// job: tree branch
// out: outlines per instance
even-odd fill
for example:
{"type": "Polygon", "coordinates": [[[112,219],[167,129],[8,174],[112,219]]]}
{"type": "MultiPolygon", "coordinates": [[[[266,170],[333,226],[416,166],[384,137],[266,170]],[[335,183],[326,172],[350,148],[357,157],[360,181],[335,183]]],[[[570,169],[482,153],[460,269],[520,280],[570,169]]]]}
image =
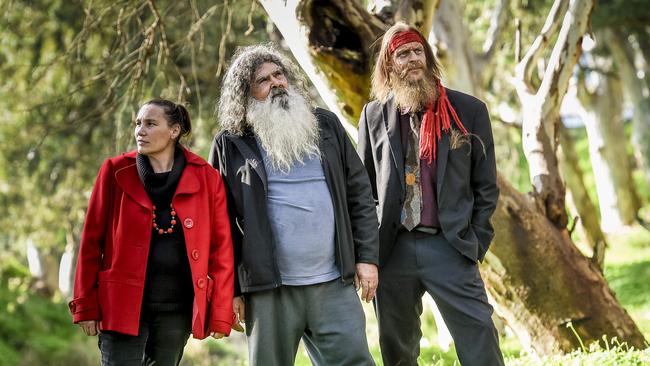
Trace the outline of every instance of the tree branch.
{"type": "Polygon", "coordinates": [[[487,32],[487,36],[483,45],[483,53],[482,57],[488,64],[494,56],[495,52],[504,34],[503,30],[505,27],[510,15],[509,6],[510,8],[510,0],[500,0],[492,15],[489,28],[487,32]]]}
{"type": "Polygon", "coordinates": [[[393,0],[392,2],[397,5],[397,10],[395,14],[395,21],[403,21],[416,27],[423,35],[428,36],[432,28],[434,15],[439,3],[439,0],[411,0],[401,1],[393,0]]]}
{"type": "Polygon", "coordinates": [[[551,55],[537,95],[555,95],[559,98],[546,98],[548,102],[544,103],[542,111],[545,116],[558,110],[568,87],[570,78],[582,50],[582,39],[589,26],[589,20],[594,7],[594,0],[572,0],[568,11],[564,18],[564,21],[551,55]]]}
{"type": "Polygon", "coordinates": [[[515,69],[515,78],[517,82],[517,88],[529,91],[533,89],[532,84],[532,74],[533,68],[550,42],[550,38],[556,33],[561,23],[562,16],[568,7],[569,0],[555,0],[544,25],[540,33],[535,40],[515,69]]]}

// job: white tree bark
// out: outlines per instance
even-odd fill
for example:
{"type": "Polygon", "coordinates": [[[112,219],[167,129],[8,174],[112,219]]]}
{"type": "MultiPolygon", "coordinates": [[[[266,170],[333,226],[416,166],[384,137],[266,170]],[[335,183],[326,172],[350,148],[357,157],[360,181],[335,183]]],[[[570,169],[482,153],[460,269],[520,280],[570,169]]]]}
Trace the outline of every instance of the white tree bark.
{"type": "Polygon", "coordinates": [[[567,89],[573,70],[581,51],[582,37],[586,31],[594,5],[594,0],[556,0],[540,34],[535,41],[516,69],[516,81],[517,93],[521,102],[523,119],[522,138],[524,153],[528,161],[530,180],[533,186],[533,196],[540,210],[559,228],[565,227],[567,223],[564,199],[565,187],[560,177],[556,153],[557,141],[557,125],[561,103],[567,89]],[[532,81],[532,71],[535,61],[539,59],[560,19],[564,19],[539,87],[535,88],[532,81]],[[568,4],[567,12],[562,17],[560,11],[568,4]]]}
{"type": "Polygon", "coordinates": [[[626,94],[632,103],[634,109],[633,114],[633,130],[632,134],[635,151],[635,156],[644,172],[648,186],[650,186],[650,97],[646,88],[646,83],[638,77],[637,71],[634,62],[634,54],[632,49],[626,36],[617,32],[616,33],[606,29],[603,33],[605,42],[609,47],[623,84],[626,94]]]}
{"type": "Polygon", "coordinates": [[[637,212],[639,208],[638,199],[631,175],[632,169],[626,150],[626,140],[622,118],[623,91],[619,81],[615,78],[594,72],[590,76],[590,81],[597,84],[593,91],[585,90],[589,87],[581,88],[583,96],[582,101],[587,104],[589,108],[582,108],[580,112],[588,135],[590,158],[594,175],[600,210],[600,218],[602,230],[609,233],[614,233],[635,222],[637,212]]]}
{"type": "Polygon", "coordinates": [[[474,50],[470,43],[470,32],[467,26],[463,15],[464,11],[462,2],[456,1],[442,1],[434,16],[433,31],[434,38],[430,40],[437,51],[437,55],[443,66],[445,83],[452,88],[471,94],[481,99],[485,98],[486,85],[494,74],[495,58],[496,51],[500,45],[510,12],[509,10],[510,0],[501,0],[492,12],[490,27],[481,52],[474,50]]]}

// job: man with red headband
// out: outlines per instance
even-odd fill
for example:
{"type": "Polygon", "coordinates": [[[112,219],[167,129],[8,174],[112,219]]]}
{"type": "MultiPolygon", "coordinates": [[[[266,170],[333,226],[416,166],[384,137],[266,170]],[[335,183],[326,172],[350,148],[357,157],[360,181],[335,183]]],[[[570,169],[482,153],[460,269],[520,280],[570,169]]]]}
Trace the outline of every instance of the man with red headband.
{"type": "Polygon", "coordinates": [[[489,304],[477,263],[483,259],[494,234],[490,219],[496,207],[498,195],[493,139],[486,104],[471,96],[442,87],[440,79],[440,69],[429,45],[417,30],[403,23],[397,23],[386,32],[372,78],[372,94],[377,99],[365,105],[359,124],[359,140],[357,149],[370,176],[380,224],[379,283],[376,298],[376,309],[379,322],[380,343],[384,365],[417,365],[421,334],[419,318],[422,312],[422,297],[425,291],[433,297],[454,339],[459,360],[464,365],[504,365],[492,317],[493,309],[489,304]]]}

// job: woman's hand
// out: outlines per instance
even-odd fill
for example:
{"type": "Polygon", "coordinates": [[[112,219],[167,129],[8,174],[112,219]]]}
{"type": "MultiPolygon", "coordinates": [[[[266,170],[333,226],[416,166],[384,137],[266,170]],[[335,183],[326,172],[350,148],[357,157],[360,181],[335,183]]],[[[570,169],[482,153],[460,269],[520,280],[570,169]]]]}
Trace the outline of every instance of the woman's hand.
{"type": "Polygon", "coordinates": [[[225,335],[224,333],[216,332],[211,332],[210,335],[211,336],[215,339],[220,339],[225,337],[225,335]]]}
{"type": "Polygon", "coordinates": [[[95,336],[100,333],[99,328],[99,322],[95,320],[89,320],[87,321],[82,321],[78,322],[78,324],[82,329],[87,336],[95,336]]]}

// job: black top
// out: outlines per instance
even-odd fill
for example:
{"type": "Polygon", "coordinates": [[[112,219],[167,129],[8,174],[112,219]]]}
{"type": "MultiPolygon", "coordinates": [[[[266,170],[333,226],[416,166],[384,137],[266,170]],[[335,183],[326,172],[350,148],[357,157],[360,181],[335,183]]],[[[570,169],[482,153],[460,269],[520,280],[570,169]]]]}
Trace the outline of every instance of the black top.
{"type": "MultiPolygon", "coordinates": [[[[160,234],[150,226],[152,231],[147,266],[143,302],[143,310],[148,311],[178,311],[191,309],[193,298],[193,289],[191,273],[182,228],[180,221],[177,216],[172,233],[160,234]]],[[[155,207],[155,219],[159,228],[168,229],[171,225],[171,209],[170,205],[185,166],[185,158],[180,148],[176,148],[172,170],[164,173],[155,173],[147,157],[139,154],[136,156],[137,171],[146,191],[155,207]]]]}

